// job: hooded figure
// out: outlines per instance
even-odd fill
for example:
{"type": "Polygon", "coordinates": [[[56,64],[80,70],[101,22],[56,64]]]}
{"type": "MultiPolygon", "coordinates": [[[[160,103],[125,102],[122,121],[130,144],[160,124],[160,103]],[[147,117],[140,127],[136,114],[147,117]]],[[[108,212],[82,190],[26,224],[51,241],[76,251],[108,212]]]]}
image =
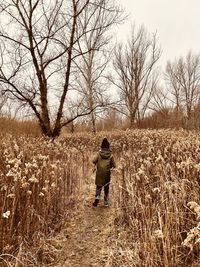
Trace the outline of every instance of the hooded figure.
{"type": "Polygon", "coordinates": [[[99,201],[102,188],[103,186],[104,188],[104,204],[107,208],[108,207],[108,203],[109,185],[111,177],[111,169],[116,167],[115,164],[113,157],[110,150],[110,145],[107,139],[108,138],[104,138],[101,144],[101,148],[99,152],[97,153],[93,159],[93,162],[96,166],[96,176],[95,180],[96,188],[95,202],[92,205],[96,207],[99,201]]]}
{"type": "Polygon", "coordinates": [[[95,184],[99,186],[104,186],[110,182],[111,169],[114,168],[115,168],[115,163],[113,157],[110,150],[109,151],[110,145],[107,139],[108,138],[104,138],[101,144],[101,148],[100,150],[95,156],[93,160],[93,162],[96,166],[96,175],[95,184]]]}

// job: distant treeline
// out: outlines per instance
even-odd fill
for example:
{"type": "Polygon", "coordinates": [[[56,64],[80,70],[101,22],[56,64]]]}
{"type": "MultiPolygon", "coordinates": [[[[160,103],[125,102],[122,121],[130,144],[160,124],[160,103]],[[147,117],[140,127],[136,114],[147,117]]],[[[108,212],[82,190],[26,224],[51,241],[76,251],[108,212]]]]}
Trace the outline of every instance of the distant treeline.
{"type": "MultiPolygon", "coordinates": [[[[132,128],[145,129],[175,129],[200,130],[200,108],[196,107],[189,121],[183,111],[177,111],[173,109],[167,108],[163,109],[159,111],[155,111],[148,115],[146,115],[144,119],[139,122],[134,124],[132,128]]],[[[15,135],[40,136],[42,133],[37,121],[32,119],[27,119],[25,120],[0,116],[0,133],[9,133],[15,135]]],[[[124,130],[129,129],[129,122],[127,118],[122,118],[117,111],[110,111],[103,117],[98,119],[96,125],[97,132],[103,131],[124,130]]],[[[62,129],[62,133],[90,132],[92,131],[91,126],[91,120],[83,120],[70,123],[62,129]]]]}

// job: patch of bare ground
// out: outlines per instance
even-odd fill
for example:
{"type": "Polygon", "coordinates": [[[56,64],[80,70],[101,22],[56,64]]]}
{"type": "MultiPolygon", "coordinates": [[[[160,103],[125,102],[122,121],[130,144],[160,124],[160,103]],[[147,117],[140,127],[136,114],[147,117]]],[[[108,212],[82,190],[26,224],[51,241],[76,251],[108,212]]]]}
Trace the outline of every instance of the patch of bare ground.
{"type": "Polygon", "coordinates": [[[77,204],[66,222],[65,226],[63,230],[62,234],[65,238],[62,239],[60,245],[62,248],[59,254],[59,262],[55,267],[78,267],[82,266],[93,267],[100,267],[109,265],[109,260],[111,251],[110,249],[110,245],[115,234],[114,220],[116,211],[114,203],[114,198],[111,198],[114,196],[113,191],[112,184],[110,192],[111,200],[111,204],[109,208],[105,208],[103,204],[103,194],[102,194],[100,202],[97,208],[92,207],[92,203],[94,200],[95,186],[86,185],[81,201],[78,201],[77,204]]]}

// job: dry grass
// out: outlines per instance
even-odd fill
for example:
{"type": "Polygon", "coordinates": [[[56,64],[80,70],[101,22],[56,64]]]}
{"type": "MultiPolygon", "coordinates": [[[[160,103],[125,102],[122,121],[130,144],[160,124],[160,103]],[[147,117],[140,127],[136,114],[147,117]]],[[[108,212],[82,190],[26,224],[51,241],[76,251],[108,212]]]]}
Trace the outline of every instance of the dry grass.
{"type": "Polygon", "coordinates": [[[63,221],[67,215],[68,206],[77,195],[82,185],[81,184],[85,175],[87,160],[85,160],[81,148],[79,150],[64,141],[61,142],[57,141],[53,143],[50,141],[38,138],[28,138],[24,137],[16,138],[10,135],[1,136],[0,153],[0,234],[1,237],[0,242],[0,257],[6,260],[9,258],[8,254],[18,256],[24,254],[20,251],[28,251],[35,246],[37,251],[33,251],[34,255],[32,260],[28,254],[27,259],[23,256],[23,262],[26,262],[25,266],[28,266],[27,260],[34,265],[37,260],[43,260],[43,254],[40,247],[48,235],[60,230],[63,221]]]}
{"type": "Polygon", "coordinates": [[[130,132],[123,136],[123,145],[127,148],[122,151],[119,169],[121,179],[119,183],[118,201],[117,202],[120,210],[117,222],[124,228],[125,235],[121,238],[119,238],[111,258],[112,266],[144,266],[148,267],[163,266],[167,267],[171,266],[176,267],[185,266],[200,266],[199,256],[200,250],[200,230],[197,224],[197,219],[190,208],[187,203],[193,200],[200,204],[200,140],[199,135],[185,132],[167,131],[137,131],[130,132]]]}
{"type": "MultiPolygon", "coordinates": [[[[199,266],[198,258],[199,252],[199,230],[197,210],[200,199],[200,137],[196,133],[181,131],[158,131],[137,130],[133,131],[109,133],[107,135],[112,144],[112,148],[118,167],[113,177],[113,181],[117,186],[115,194],[117,215],[115,220],[116,228],[115,241],[110,248],[110,255],[108,266],[168,267],[199,266]],[[196,202],[197,206],[191,206],[190,202],[196,202]]],[[[27,266],[37,266],[38,262],[47,263],[53,259],[57,249],[54,245],[50,250],[46,242],[48,236],[61,229],[63,221],[68,214],[69,204],[76,200],[91,170],[90,165],[91,155],[98,147],[101,139],[106,133],[101,133],[95,137],[89,134],[84,134],[71,135],[63,137],[53,143],[41,138],[29,138],[21,137],[15,138],[11,135],[1,136],[0,157],[1,174],[0,179],[0,236],[0,247],[2,262],[12,262],[11,257],[4,254],[14,255],[27,266]]]]}
{"type": "Polygon", "coordinates": [[[39,137],[41,134],[39,126],[37,122],[37,121],[26,120],[22,121],[12,118],[4,117],[0,115],[0,133],[8,134],[7,133],[17,136],[23,135],[30,136],[39,137]]]}

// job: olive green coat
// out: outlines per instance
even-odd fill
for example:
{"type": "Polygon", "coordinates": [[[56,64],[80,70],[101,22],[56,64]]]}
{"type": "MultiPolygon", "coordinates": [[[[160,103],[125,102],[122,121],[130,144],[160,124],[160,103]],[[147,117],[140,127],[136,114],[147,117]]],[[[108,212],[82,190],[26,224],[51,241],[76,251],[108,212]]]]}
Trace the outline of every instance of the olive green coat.
{"type": "Polygon", "coordinates": [[[116,166],[114,161],[113,156],[109,150],[100,150],[94,157],[92,161],[96,166],[96,173],[95,184],[99,186],[103,186],[110,182],[111,174],[111,168],[115,168],[116,166]]]}

